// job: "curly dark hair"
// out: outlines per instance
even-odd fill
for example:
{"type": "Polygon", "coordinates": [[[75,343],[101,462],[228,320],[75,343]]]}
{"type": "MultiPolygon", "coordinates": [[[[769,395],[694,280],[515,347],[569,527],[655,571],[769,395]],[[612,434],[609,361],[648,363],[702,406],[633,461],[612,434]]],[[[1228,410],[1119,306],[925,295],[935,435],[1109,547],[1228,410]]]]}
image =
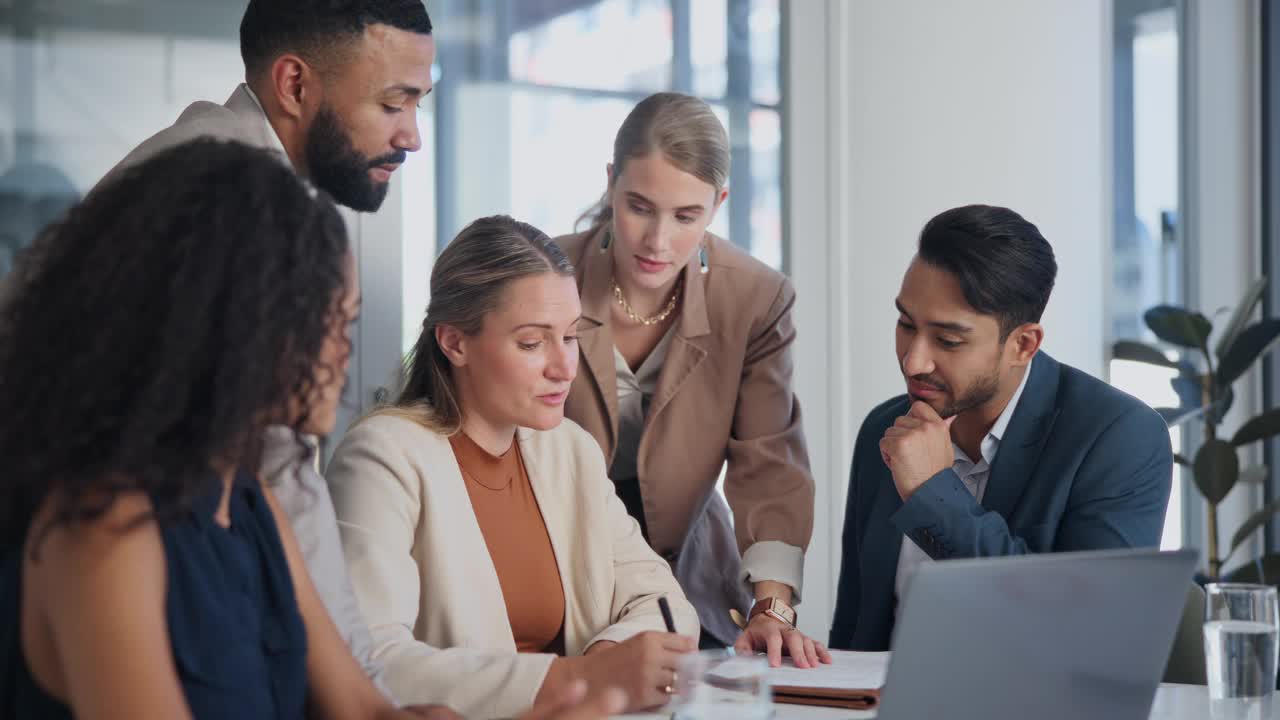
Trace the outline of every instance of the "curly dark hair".
{"type": "Polygon", "coordinates": [[[36,510],[49,498],[54,505],[49,526],[79,524],[102,516],[120,492],[141,491],[151,498],[157,522],[169,522],[187,511],[193,498],[209,486],[214,463],[258,470],[266,424],[283,421],[299,428],[306,419],[322,343],[341,316],[340,297],[347,281],[348,240],[344,224],[330,198],[307,187],[275,154],[238,144],[202,138],[160,153],[99,188],[43,233],[32,266],[0,306],[0,537],[9,547],[25,542],[36,510]],[[302,405],[301,417],[281,418],[290,403],[302,405]]]}

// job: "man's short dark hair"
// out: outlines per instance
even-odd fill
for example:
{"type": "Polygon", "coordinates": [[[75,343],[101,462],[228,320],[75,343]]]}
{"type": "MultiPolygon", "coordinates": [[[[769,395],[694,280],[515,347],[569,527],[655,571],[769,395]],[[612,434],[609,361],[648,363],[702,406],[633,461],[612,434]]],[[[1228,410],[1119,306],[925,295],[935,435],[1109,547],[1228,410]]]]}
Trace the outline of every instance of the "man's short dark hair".
{"type": "Polygon", "coordinates": [[[921,232],[919,243],[919,257],[924,261],[953,275],[959,283],[967,303],[980,314],[995,316],[1000,322],[1001,342],[1019,325],[1039,322],[1050,296],[1056,278],[1057,266],[1052,248],[1035,225],[1010,209],[984,205],[969,205],[945,211],[929,221],[921,232]]]}
{"type": "Polygon", "coordinates": [[[422,0],[250,0],[240,27],[241,52],[248,76],[253,76],[266,69],[274,58],[285,52],[295,52],[309,63],[323,65],[327,55],[340,48],[342,43],[358,39],[369,25],[383,24],[402,30],[428,35],[432,34],[432,25],[422,0]]]}

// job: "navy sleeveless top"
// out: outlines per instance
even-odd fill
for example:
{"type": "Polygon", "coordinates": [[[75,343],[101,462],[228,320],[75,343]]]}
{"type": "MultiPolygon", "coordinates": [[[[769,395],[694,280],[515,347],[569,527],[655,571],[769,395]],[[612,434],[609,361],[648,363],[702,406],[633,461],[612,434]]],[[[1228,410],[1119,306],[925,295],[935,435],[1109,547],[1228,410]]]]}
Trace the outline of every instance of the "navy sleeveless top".
{"type": "MultiPolygon", "coordinates": [[[[230,500],[231,528],[223,528],[213,520],[223,486],[216,482],[196,500],[188,517],[161,528],[167,571],[166,614],[175,666],[190,710],[195,718],[255,718],[298,720],[304,717],[306,688],[306,635],[277,527],[255,477],[242,472],[233,484],[230,500]]],[[[0,717],[19,719],[72,718],[69,708],[43,691],[32,678],[21,648],[20,632],[22,548],[10,548],[0,561],[0,717]]]]}

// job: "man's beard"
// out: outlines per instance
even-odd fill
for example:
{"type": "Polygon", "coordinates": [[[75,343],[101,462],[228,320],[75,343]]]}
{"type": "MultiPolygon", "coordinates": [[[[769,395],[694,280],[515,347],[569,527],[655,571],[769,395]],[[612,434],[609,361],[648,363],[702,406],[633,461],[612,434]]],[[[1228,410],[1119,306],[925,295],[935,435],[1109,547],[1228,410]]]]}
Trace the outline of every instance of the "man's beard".
{"type": "Polygon", "coordinates": [[[333,197],[336,202],[361,212],[376,212],[384,201],[389,188],[389,183],[376,183],[369,175],[370,169],[384,165],[404,163],[407,153],[402,149],[371,160],[366,158],[356,150],[336,113],[329,105],[323,104],[318,111],[306,138],[304,153],[312,182],[333,197]]]}
{"type": "MultiPolygon", "coordinates": [[[[999,391],[999,365],[991,369],[989,373],[980,376],[973,382],[965,393],[948,404],[937,410],[939,416],[944,419],[948,418],[984,405],[995,397],[999,391]]],[[[928,375],[919,375],[910,378],[916,382],[945,390],[949,389],[940,380],[928,375]]],[[[913,397],[913,401],[922,399],[913,397]]]]}

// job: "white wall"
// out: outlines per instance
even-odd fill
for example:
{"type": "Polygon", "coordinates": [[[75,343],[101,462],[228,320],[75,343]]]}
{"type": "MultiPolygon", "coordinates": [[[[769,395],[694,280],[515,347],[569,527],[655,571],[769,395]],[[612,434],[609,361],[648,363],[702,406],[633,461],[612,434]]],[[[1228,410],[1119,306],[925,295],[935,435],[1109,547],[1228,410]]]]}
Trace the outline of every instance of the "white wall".
{"type": "Polygon", "coordinates": [[[1028,3],[1021,0],[973,0],[963,3],[902,0],[855,3],[847,24],[851,95],[849,135],[851,241],[856,249],[850,296],[854,333],[879,351],[857,360],[867,381],[853,386],[855,413],[869,409],[898,378],[891,347],[894,312],[891,304],[921,225],[937,211],[976,201],[1009,206],[1036,223],[1055,248],[1060,267],[1059,281],[1046,315],[1046,349],[1062,360],[1096,374],[1102,370],[1103,260],[1109,249],[1109,162],[1104,145],[1109,81],[1109,4],[1101,0],[1062,0],[1028,3]]]}
{"type": "Polygon", "coordinates": [[[831,0],[790,4],[790,219],[793,274],[799,287],[799,387],[818,485],[819,526],[806,568],[809,614],[819,612],[818,588],[828,593],[825,622],[829,624],[849,463],[856,430],[871,407],[903,389],[893,354],[894,298],[921,226],[938,211],[961,204],[977,202],[1010,206],[1038,225],[1055,249],[1061,272],[1046,315],[1046,349],[1059,359],[1096,375],[1102,372],[1104,356],[1104,288],[1109,286],[1110,210],[1110,3],[1105,0],[966,0],[831,0]],[[813,87],[826,88],[826,97],[815,96],[813,87]]]}
{"type": "Polygon", "coordinates": [[[848,373],[850,336],[846,329],[850,245],[845,238],[847,204],[843,200],[848,165],[838,160],[849,139],[843,127],[847,47],[839,20],[845,7],[841,0],[795,1],[788,3],[784,24],[784,52],[788,52],[783,86],[786,111],[784,173],[789,272],[798,290],[793,316],[797,327],[794,382],[801,404],[811,466],[816,483],[816,510],[812,540],[806,554],[804,593],[797,622],[801,630],[825,643],[834,607],[835,583],[839,565],[838,541],[843,515],[843,488],[848,469],[852,430],[847,388],[854,382],[848,373]]]}

